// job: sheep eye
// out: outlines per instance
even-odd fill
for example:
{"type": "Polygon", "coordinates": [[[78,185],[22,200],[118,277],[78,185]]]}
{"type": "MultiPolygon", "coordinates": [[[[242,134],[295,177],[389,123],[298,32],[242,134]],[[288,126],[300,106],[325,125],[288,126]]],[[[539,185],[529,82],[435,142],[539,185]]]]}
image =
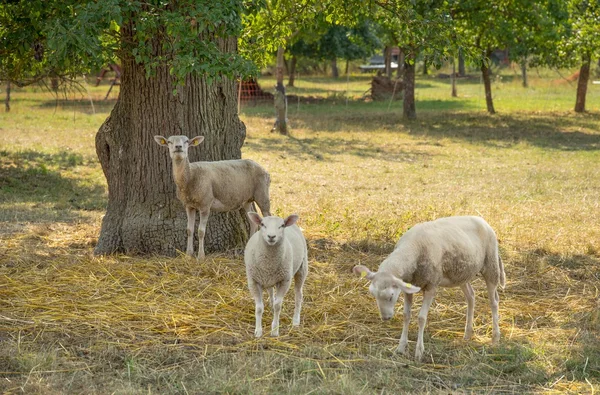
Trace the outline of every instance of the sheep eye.
{"type": "Polygon", "coordinates": [[[285,226],[286,225],[281,225],[280,228],[284,228],[285,226]]]}

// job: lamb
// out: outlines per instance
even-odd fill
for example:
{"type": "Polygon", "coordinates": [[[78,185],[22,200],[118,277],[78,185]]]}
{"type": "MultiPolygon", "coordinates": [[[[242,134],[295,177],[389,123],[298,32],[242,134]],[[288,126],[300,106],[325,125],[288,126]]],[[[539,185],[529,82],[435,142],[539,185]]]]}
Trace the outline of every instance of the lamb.
{"type": "Polygon", "coordinates": [[[402,332],[397,352],[407,354],[408,331],[413,294],[423,289],[423,303],[418,316],[418,336],[415,354],[416,360],[421,360],[424,352],[423,335],[429,309],[435,295],[437,287],[461,287],[467,302],[467,313],[464,339],[469,340],[473,334],[473,323],[475,296],[470,282],[479,274],[485,279],[492,314],[492,343],[496,344],[500,338],[498,310],[499,297],[496,287],[505,285],[505,273],[498,249],[498,244],[495,232],[480,216],[459,216],[443,218],[415,225],[402,236],[396,245],[394,250],[381,264],[377,272],[371,272],[366,266],[358,265],[353,268],[354,273],[365,277],[371,281],[369,290],[376,298],[382,320],[390,320],[394,314],[394,307],[401,291],[404,292],[404,320],[402,332]]]}
{"type": "MultiPolygon", "coordinates": [[[[190,163],[188,159],[188,147],[197,146],[205,139],[202,135],[190,139],[186,136],[172,136],[168,138],[161,136],[154,136],[155,141],[160,145],[168,148],[172,161],[174,178],[177,188],[177,196],[185,207],[187,218],[187,255],[193,255],[193,235],[195,223],[196,211],[199,211],[199,221],[198,232],[199,246],[197,259],[201,260],[205,258],[204,245],[204,238],[208,219],[211,211],[216,212],[225,212],[243,208],[248,212],[253,209],[253,202],[257,203],[263,215],[270,216],[270,205],[269,194],[270,176],[266,170],[254,161],[246,159],[207,162],[203,161],[190,163]]],[[[250,227],[251,235],[256,232],[256,227],[251,222],[250,227]]]]}
{"type": "Polygon", "coordinates": [[[300,315],[303,298],[303,287],[308,271],[307,243],[300,229],[296,224],[299,215],[293,214],[284,219],[276,216],[267,216],[262,218],[257,213],[249,212],[248,217],[261,229],[250,238],[245,249],[245,262],[249,291],[255,301],[255,337],[260,338],[262,334],[262,316],[264,309],[262,297],[263,289],[267,289],[273,310],[273,319],[271,327],[271,336],[279,336],[279,318],[284,296],[290,287],[292,278],[294,278],[295,298],[295,306],[292,323],[294,327],[300,325],[300,315]]]}

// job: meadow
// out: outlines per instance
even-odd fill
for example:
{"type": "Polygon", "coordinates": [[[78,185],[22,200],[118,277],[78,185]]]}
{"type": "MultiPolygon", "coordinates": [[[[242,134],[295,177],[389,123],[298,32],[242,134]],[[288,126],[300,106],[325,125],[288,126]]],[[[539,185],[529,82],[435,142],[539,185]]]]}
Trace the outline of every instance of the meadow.
{"type": "MultiPolygon", "coordinates": [[[[494,81],[496,116],[486,114],[482,86],[476,74],[458,82],[459,98],[450,98],[449,79],[417,77],[417,121],[402,120],[401,101],[373,102],[362,100],[370,79],[366,74],[338,80],[301,76],[288,93],[324,97],[320,104],[290,103],[290,137],[272,133],[274,110],[266,104],[244,104],[240,116],[248,128],[242,156],[259,162],[272,173],[271,202],[276,215],[298,214],[309,245],[309,269],[301,327],[292,329],[293,292],[289,292],[283,304],[281,337],[254,339],[254,303],[247,291],[243,258],[232,253],[212,254],[203,263],[181,257],[93,256],[107,197],[106,183],[95,153],[94,135],[114,104],[118,88],[104,101],[107,85],[89,89],[93,110],[87,95],[71,92],[57,97],[37,87],[13,90],[12,111],[0,114],[0,393],[179,394],[206,393],[376,394],[415,393],[592,393],[600,389],[600,85],[589,84],[587,114],[574,114],[575,87],[551,72],[530,73],[530,88],[522,88],[517,74],[506,69],[494,81]],[[413,360],[420,295],[415,296],[409,339],[410,357],[394,354],[401,332],[402,302],[393,320],[382,322],[367,283],[350,272],[358,262],[374,269],[391,251],[399,236],[416,223],[450,215],[481,215],[497,231],[508,284],[500,293],[500,345],[491,347],[491,315],[482,279],[473,282],[476,295],[474,340],[462,341],[467,306],[460,289],[440,289],[430,310],[425,336],[425,358],[420,364],[413,360]]],[[[266,90],[273,85],[272,77],[259,80],[266,90]]],[[[267,304],[263,324],[270,323],[271,311],[267,304]]]]}

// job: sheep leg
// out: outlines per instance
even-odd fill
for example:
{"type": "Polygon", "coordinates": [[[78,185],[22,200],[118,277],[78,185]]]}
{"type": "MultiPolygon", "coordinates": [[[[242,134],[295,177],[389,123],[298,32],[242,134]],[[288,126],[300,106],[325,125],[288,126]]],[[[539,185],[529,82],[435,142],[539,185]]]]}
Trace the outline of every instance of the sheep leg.
{"type": "Polygon", "coordinates": [[[199,211],[199,224],[198,231],[199,247],[197,259],[202,261],[205,257],[204,246],[204,240],[207,222],[210,214],[210,210],[205,211],[199,211]]]}
{"type": "Polygon", "coordinates": [[[409,329],[409,325],[411,314],[411,310],[413,298],[413,295],[411,294],[404,293],[403,328],[400,340],[399,345],[396,351],[403,354],[407,354],[408,335],[409,329]]]}
{"type": "Polygon", "coordinates": [[[256,187],[254,195],[254,199],[256,203],[259,207],[261,211],[263,217],[271,216],[270,211],[269,186],[269,180],[267,175],[267,180],[265,184],[260,184],[256,187]]]}
{"type": "Polygon", "coordinates": [[[303,285],[305,281],[307,275],[307,271],[305,268],[308,262],[304,262],[302,268],[296,273],[294,277],[295,297],[295,306],[292,324],[294,326],[300,326],[300,316],[303,300],[303,285]]]}
{"type": "Polygon", "coordinates": [[[426,326],[428,313],[430,306],[433,301],[436,292],[436,288],[434,287],[425,291],[424,292],[423,299],[423,303],[418,316],[418,335],[415,356],[415,360],[421,360],[423,356],[424,350],[423,336],[425,327],[426,326]]]}
{"type": "Polygon", "coordinates": [[[291,279],[289,280],[280,282],[276,285],[275,296],[273,303],[273,319],[271,329],[271,336],[275,337],[279,335],[279,324],[280,314],[282,307],[283,299],[286,293],[291,285],[291,279]]]}
{"type": "Polygon", "coordinates": [[[193,250],[193,240],[195,221],[196,213],[196,209],[192,207],[185,207],[187,216],[187,242],[186,255],[192,256],[194,251],[193,250]]]}
{"type": "Polygon", "coordinates": [[[262,336],[262,317],[264,310],[264,305],[262,297],[262,287],[258,284],[250,280],[249,285],[249,289],[255,301],[255,337],[258,338],[262,336]]]}
{"type": "MultiPolygon", "coordinates": [[[[256,232],[258,228],[257,224],[253,221],[249,221],[250,227],[250,233],[249,235],[250,237],[256,232]]],[[[253,203],[251,202],[249,203],[247,203],[244,208],[245,208],[246,213],[255,211],[253,208],[253,203]]]]}
{"type": "Polygon", "coordinates": [[[474,332],[473,327],[474,312],[475,298],[474,291],[470,283],[466,283],[460,286],[465,296],[467,304],[467,313],[464,340],[470,340],[474,332]]]}
{"type": "Polygon", "coordinates": [[[499,319],[498,309],[499,305],[499,296],[497,290],[497,285],[486,281],[487,290],[492,314],[492,344],[497,344],[500,338],[499,319]]]}
{"type": "Polygon", "coordinates": [[[269,297],[270,307],[273,308],[274,294],[274,288],[272,287],[270,287],[267,289],[269,297]]]}

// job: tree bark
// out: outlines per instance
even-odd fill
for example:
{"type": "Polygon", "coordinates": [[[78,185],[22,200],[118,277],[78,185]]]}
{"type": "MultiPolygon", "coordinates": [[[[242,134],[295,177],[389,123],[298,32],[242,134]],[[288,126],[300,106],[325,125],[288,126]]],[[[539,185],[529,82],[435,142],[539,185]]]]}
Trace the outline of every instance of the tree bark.
{"type": "Polygon", "coordinates": [[[390,46],[386,46],[384,50],[384,58],[385,76],[390,79],[391,79],[392,73],[391,65],[392,57],[392,49],[390,46]]]}
{"type": "Polygon", "coordinates": [[[397,78],[399,79],[403,77],[404,67],[405,61],[405,57],[404,53],[401,48],[399,51],[398,59],[397,78]]]}
{"type": "Polygon", "coordinates": [[[465,61],[462,49],[459,49],[458,62],[458,74],[460,77],[464,77],[466,74],[465,65],[465,61]]]}
{"type": "Polygon", "coordinates": [[[289,76],[288,81],[288,87],[294,87],[295,79],[296,72],[297,58],[296,56],[292,56],[291,60],[289,76]]]}
{"type": "Polygon", "coordinates": [[[527,89],[528,85],[527,66],[527,61],[525,58],[521,60],[521,65],[520,63],[521,68],[522,78],[522,86],[527,89]]]}
{"type": "MultiPolygon", "coordinates": [[[[110,115],[101,126],[96,136],[96,150],[108,184],[108,203],[95,254],[127,253],[171,255],[186,249],[186,214],[183,206],[176,197],[171,160],[167,151],[152,140],[154,135],[168,135],[206,136],[203,145],[189,150],[190,161],[204,160],[209,161],[240,158],[245,135],[245,127],[238,117],[236,109],[236,82],[227,78],[215,79],[210,86],[202,76],[188,76],[184,86],[177,86],[177,96],[172,95],[175,85],[167,66],[159,66],[154,76],[147,78],[143,65],[138,64],[131,58],[123,58],[120,94],[110,115]]],[[[204,245],[207,252],[224,251],[242,247],[247,238],[245,217],[238,211],[227,213],[211,213],[204,245]]],[[[220,39],[204,34],[199,39],[214,41],[223,51],[232,52],[237,50],[236,38],[220,39]]],[[[125,26],[121,31],[125,40],[133,34],[125,26]]]]}
{"type": "Polygon", "coordinates": [[[428,75],[428,66],[427,61],[425,58],[423,61],[423,69],[422,73],[424,76],[428,75]]]}
{"type": "Polygon", "coordinates": [[[412,52],[405,56],[404,70],[403,77],[404,94],[403,101],[403,117],[406,119],[416,119],[415,92],[415,61],[414,63],[415,56],[412,52]]]}
{"type": "Polygon", "coordinates": [[[283,79],[284,78],[283,71],[284,48],[280,46],[277,52],[277,57],[276,76],[277,80],[275,92],[274,103],[276,114],[276,120],[274,125],[272,131],[277,131],[281,134],[286,135],[288,134],[287,121],[287,101],[283,79]]]}
{"type": "Polygon", "coordinates": [[[456,77],[456,60],[453,56],[452,61],[452,65],[451,84],[451,96],[453,97],[457,97],[456,77]]]}
{"type": "Polygon", "coordinates": [[[494,108],[491,88],[491,84],[489,70],[485,59],[481,64],[481,69],[484,86],[486,102],[487,110],[489,114],[495,114],[495,110],[494,108]]]}
{"type": "Polygon", "coordinates": [[[575,112],[585,112],[586,97],[590,71],[591,57],[590,55],[585,55],[582,60],[583,60],[580,70],[578,81],[576,97],[575,112]]]}
{"type": "Polygon", "coordinates": [[[5,112],[10,112],[10,99],[11,89],[11,85],[10,81],[7,81],[6,86],[5,108],[5,112]]]}
{"type": "Polygon", "coordinates": [[[337,66],[337,58],[334,57],[331,61],[332,77],[336,79],[339,78],[339,70],[337,66]]]}

